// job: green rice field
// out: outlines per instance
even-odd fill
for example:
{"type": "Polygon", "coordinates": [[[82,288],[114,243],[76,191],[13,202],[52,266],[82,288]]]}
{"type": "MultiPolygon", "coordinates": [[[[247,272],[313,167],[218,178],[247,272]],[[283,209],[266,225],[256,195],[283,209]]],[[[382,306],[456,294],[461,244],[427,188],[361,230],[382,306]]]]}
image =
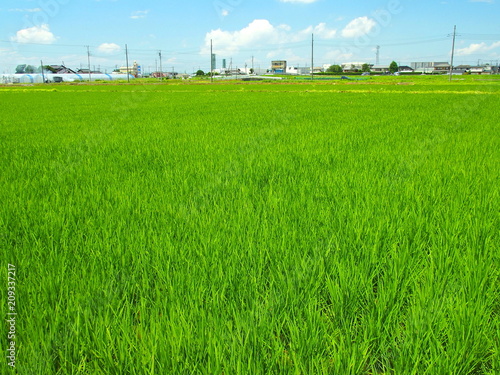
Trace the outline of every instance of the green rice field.
{"type": "Polygon", "coordinates": [[[10,85],[0,87],[0,234],[2,278],[2,359],[0,374],[211,374],[229,375],[246,374],[419,374],[500,374],[500,225],[499,221],[500,121],[500,80],[467,77],[449,82],[447,77],[378,77],[362,82],[184,82],[117,84],[10,85]],[[12,331],[12,312],[16,312],[14,338],[7,338],[12,331]],[[15,364],[7,357],[14,344],[15,364]]]}

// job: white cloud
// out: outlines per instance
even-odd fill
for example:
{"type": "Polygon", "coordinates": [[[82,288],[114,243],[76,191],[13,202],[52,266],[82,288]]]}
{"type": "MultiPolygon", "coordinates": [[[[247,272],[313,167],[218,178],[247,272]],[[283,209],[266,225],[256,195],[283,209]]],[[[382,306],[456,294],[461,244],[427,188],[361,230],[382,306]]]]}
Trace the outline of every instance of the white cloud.
{"type": "Polygon", "coordinates": [[[118,45],[114,43],[103,43],[97,47],[97,50],[102,53],[107,54],[111,54],[116,53],[121,51],[121,47],[118,45]]]}
{"type": "Polygon", "coordinates": [[[334,49],[336,50],[331,50],[327,52],[324,56],[325,61],[333,61],[337,62],[353,60],[351,59],[355,56],[352,52],[340,50],[341,49],[334,49]]]}
{"type": "Polygon", "coordinates": [[[224,18],[225,17],[229,15],[229,11],[225,9],[224,8],[221,12],[221,14],[224,18]]]}
{"type": "MultiPolygon", "coordinates": [[[[296,33],[290,33],[286,38],[284,35],[284,39],[289,42],[299,42],[311,39],[311,34],[314,34],[315,39],[332,39],[337,35],[337,30],[328,28],[325,23],[321,23],[315,26],[310,26],[296,33]]],[[[291,32],[291,29],[287,30],[291,32]]]]}
{"type": "Polygon", "coordinates": [[[371,32],[376,26],[376,22],[372,19],[365,16],[363,17],[359,17],[353,20],[342,30],[341,35],[346,38],[353,38],[362,36],[367,34],[371,32]]]}
{"type": "Polygon", "coordinates": [[[241,48],[258,45],[267,42],[278,41],[276,29],[268,20],[260,19],[253,21],[247,26],[240,30],[234,31],[224,31],[220,29],[213,30],[206,34],[205,41],[205,49],[210,46],[210,40],[213,40],[214,50],[217,53],[225,53],[229,54],[237,52],[241,48]]]}
{"type": "Polygon", "coordinates": [[[325,23],[319,23],[313,30],[315,37],[318,36],[319,38],[326,39],[332,39],[336,36],[337,30],[328,28],[325,23]]]}
{"type": "Polygon", "coordinates": [[[475,2],[490,3],[494,3],[494,0],[468,0],[471,2],[475,2]]]}
{"type": "Polygon", "coordinates": [[[143,11],[135,11],[131,14],[130,18],[133,19],[139,19],[146,18],[149,12],[149,10],[145,10],[143,11]]]}
{"type": "Polygon", "coordinates": [[[45,24],[39,26],[35,26],[17,31],[16,36],[10,38],[12,41],[20,43],[30,43],[51,44],[55,42],[57,38],[54,35],[50,30],[49,25],[45,24]]]}
{"type": "Polygon", "coordinates": [[[281,2],[288,3],[299,3],[308,4],[313,3],[319,0],[280,0],[281,2]]]}
{"type": "Polygon", "coordinates": [[[206,34],[204,47],[201,52],[204,54],[209,53],[210,44],[210,40],[213,40],[214,53],[230,55],[237,52],[243,48],[250,48],[254,49],[264,46],[275,45],[279,45],[310,40],[312,32],[317,39],[331,39],[335,37],[337,32],[335,29],[329,29],[325,23],[321,23],[296,32],[295,33],[289,25],[283,24],[275,26],[265,19],[256,19],[242,29],[234,31],[227,31],[219,29],[213,30],[206,34]]]}
{"type": "Polygon", "coordinates": [[[278,59],[283,59],[287,61],[289,66],[304,66],[308,63],[310,63],[310,59],[306,56],[302,56],[298,55],[291,49],[284,49],[280,48],[270,52],[266,54],[266,59],[265,63],[269,63],[268,59],[269,60],[278,59]]]}
{"type": "Polygon", "coordinates": [[[281,24],[276,27],[280,30],[282,30],[288,32],[292,30],[291,26],[290,26],[286,24],[281,24]]]}
{"type": "Polygon", "coordinates": [[[475,43],[471,44],[467,47],[463,48],[457,50],[456,53],[458,56],[464,56],[468,55],[485,53],[494,49],[499,48],[500,48],[500,41],[498,41],[491,44],[492,45],[488,45],[484,42],[480,43],[475,43]]]}

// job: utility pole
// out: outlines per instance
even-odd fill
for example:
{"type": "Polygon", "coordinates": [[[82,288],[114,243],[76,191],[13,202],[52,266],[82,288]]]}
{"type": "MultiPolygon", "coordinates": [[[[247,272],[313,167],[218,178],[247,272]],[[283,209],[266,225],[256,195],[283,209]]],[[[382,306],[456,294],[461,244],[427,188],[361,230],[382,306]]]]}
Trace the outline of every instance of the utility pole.
{"type": "Polygon", "coordinates": [[[160,80],[162,81],[163,80],[162,65],[162,54],[160,49],[159,53],[160,69],[160,78],[161,76],[160,80]]]}
{"type": "Polygon", "coordinates": [[[314,66],[314,34],[312,34],[311,45],[311,80],[313,80],[314,66]]]}
{"type": "Polygon", "coordinates": [[[252,73],[255,74],[254,65],[254,56],[252,56],[252,73]]]}
{"type": "Polygon", "coordinates": [[[44,69],[43,62],[41,59],[40,63],[41,61],[41,70],[43,83],[45,84],[44,69]]]}
{"type": "Polygon", "coordinates": [[[380,64],[379,60],[380,54],[380,47],[378,44],[376,47],[376,65],[379,65],[380,64]]]}
{"type": "Polygon", "coordinates": [[[127,79],[128,83],[130,82],[129,69],[128,51],[128,49],[127,44],[125,45],[126,49],[126,63],[127,79]]]}
{"type": "Polygon", "coordinates": [[[87,47],[88,62],[89,84],[91,81],[91,71],[90,56],[90,52],[88,44],[86,47],[87,47]]]}
{"type": "Polygon", "coordinates": [[[212,38],[210,41],[210,82],[213,83],[213,47],[212,38]]]}
{"type": "Polygon", "coordinates": [[[454,26],[453,39],[452,45],[451,62],[449,76],[449,80],[451,83],[452,78],[452,74],[454,59],[455,40],[456,36],[456,25],[454,26]]]}

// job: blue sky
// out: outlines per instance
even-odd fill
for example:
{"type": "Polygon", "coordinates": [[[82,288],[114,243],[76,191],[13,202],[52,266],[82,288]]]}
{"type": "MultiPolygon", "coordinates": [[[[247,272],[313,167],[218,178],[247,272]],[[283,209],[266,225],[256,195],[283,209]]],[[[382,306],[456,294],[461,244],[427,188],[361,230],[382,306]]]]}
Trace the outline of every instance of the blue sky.
{"type": "Polygon", "coordinates": [[[380,45],[380,64],[387,64],[394,60],[401,65],[408,65],[414,61],[450,61],[453,26],[457,25],[455,64],[497,63],[500,59],[500,0],[420,0],[359,0],[355,2],[323,0],[233,0],[183,1],[75,0],[3,0],[0,4],[0,73],[12,73],[18,64],[61,64],[74,68],[87,66],[87,44],[91,55],[91,65],[109,73],[117,66],[125,66],[125,44],[129,45],[129,61],[138,61],[145,71],[154,70],[159,63],[158,51],[162,51],[162,69],[189,73],[200,68],[206,71],[209,67],[210,38],[212,40],[219,68],[223,57],[238,67],[251,66],[253,57],[254,67],[269,68],[271,60],[287,60],[290,65],[311,66],[311,33],[315,40],[314,65],[354,62],[376,63],[376,46],[380,45]]]}

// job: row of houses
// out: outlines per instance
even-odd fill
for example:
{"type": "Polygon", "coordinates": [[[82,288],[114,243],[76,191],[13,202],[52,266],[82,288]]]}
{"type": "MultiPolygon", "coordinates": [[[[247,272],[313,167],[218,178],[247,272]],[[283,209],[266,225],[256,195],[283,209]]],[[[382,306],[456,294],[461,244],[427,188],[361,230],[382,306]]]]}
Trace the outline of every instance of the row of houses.
{"type": "MultiPolygon", "coordinates": [[[[449,73],[451,66],[448,62],[413,62],[408,66],[399,66],[397,70],[401,73],[441,74],[449,73]]],[[[340,64],[343,73],[361,72],[368,68],[370,72],[384,74],[390,71],[390,65],[376,65],[365,62],[348,62],[340,64]]],[[[270,72],[278,74],[301,75],[306,75],[311,74],[311,67],[289,66],[285,60],[272,61],[270,72]]],[[[452,74],[499,74],[499,67],[488,64],[478,66],[464,65],[454,66],[452,70],[452,74]]],[[[327,72],[331,65],[326,64],[321,67],[313,67],[313,73],[327,72]]]]}

